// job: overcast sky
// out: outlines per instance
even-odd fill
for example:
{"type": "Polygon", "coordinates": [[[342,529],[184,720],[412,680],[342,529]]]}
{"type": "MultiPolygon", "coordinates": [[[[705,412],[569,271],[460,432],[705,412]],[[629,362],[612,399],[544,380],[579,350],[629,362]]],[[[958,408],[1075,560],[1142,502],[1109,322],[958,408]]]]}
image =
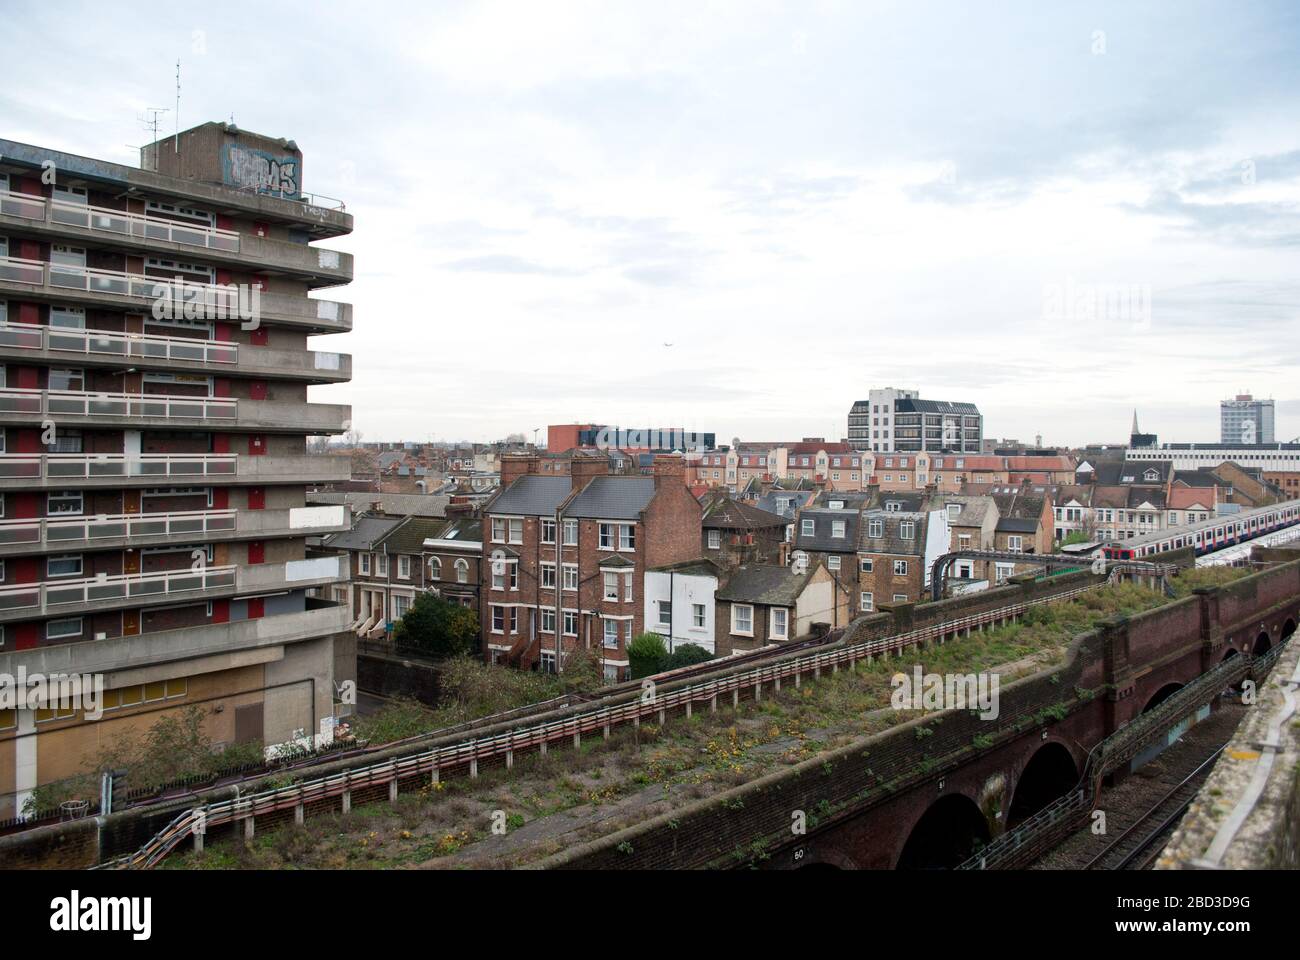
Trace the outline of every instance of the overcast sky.
{"type": "Polygon", "coordinates": [[[296,139],[304,154],[304,189],[345,200],[357,230],[333,245],[356,254],[357,281],[322,295],[355,303],[355,331],[314,343],[355,355],[352,384],[311,389],[315,401],[350,402],[366,439],[492,439],[559,421],[683,427],[758,440],[845,435],[847,407],[874,385],[919,388],[923,397],[977,402],[988,435],[1058,443],[1124,440],[1136,406],[1143,428],[1169,440],[1218,440],[1218,400],[1244,389],[1278,400],[1278,440],[1300,435],[1300,123],[1300,6],[1293,2],[1159,3],[590,3],[247,3],[143,5],[11,3],[1,48],[11,82],[0,87],[0,130],[10,139],[136,164],[145,108],[173,105],[175,60],[182,60],[181,127],[230,118],[249,131],[296,139]]]}

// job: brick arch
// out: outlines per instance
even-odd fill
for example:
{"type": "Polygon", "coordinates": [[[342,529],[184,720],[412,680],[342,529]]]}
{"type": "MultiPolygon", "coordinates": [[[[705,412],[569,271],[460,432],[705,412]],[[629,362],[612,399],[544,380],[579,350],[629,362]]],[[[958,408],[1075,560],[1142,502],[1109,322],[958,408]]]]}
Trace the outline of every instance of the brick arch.
{"type": "Polygon", "coordinates": [[[893,869],[934,869],[951,868],[974,852],[974,843],[966,844],[967,839],[986,844],[991,837],[988,822],[977,801],[965,792],[951,791],[938,797],[914,818],[906,831],[902,832],[890,861],[893,869]]]}
{"type": "Polygon", "coordinates": [[[1035,748],[1027,757],[1017,774],[1011,789],[1007,791],[1004,817],[1007,830],[1011,828],[1077,786],[1080,775],[1079,758],[1069,742],[1057,737],[1035,742],[1035,748]]]}
{"type": "Polygon", "coordinates": [[[794,865],[792,869],[817,869],[858,870],[862,869],[856,861],[837,847],[829,846],[812,848],[804,858],[794,865]]]}

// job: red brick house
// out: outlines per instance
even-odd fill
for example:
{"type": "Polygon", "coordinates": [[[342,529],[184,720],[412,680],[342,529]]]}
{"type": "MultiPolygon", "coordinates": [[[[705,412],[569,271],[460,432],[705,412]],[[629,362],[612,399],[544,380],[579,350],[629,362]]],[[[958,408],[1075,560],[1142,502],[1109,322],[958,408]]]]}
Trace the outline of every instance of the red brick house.
{"type": "Polygon", "coordinates": [[[484,647],[488,660],[550,671],[556,669],[557,654],[580,648],[601,650],[607,678],[622,678],[628,673],[627,643],[644,630],[643,578],[648,569],[699,557],[701,538],[701,507],[686,485],[683,458],[671,455],[655,455],[651,476],[611,475],[607,456],[573,457],[569,477],[538,476],[535,455],[502,458],[502,489],[484,508],[481,586],[484,647]]]}

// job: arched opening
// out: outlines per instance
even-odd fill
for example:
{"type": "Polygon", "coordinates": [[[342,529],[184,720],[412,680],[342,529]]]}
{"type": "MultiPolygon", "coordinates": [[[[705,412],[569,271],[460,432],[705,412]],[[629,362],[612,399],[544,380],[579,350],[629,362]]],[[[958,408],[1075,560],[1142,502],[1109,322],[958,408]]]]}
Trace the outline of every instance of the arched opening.
{"type": "Polygon", "coordinates": [[[1296,632],[1296,621],[1289,619],[1284,624],[1282,630],[1282,638],[1286,639],[1296,632]]]}
{"type": "Polygon", "coordinates": [[[962,794],[949,794],[936,801],[914,826],[899,857],[897,870],[952,869],[989,842],[989,830],[986,820],[974,801],[962,794]]]}
{"type": "Polygon", "coordinates": [[[1150,711],[1176,693],[1181,689],[1183,685],[1178,683],[1170,683],[1162,687],[1149,699],[1142,712],[1145,713],[1150,711]]]}
{"type": "Polygon", "coordinates": [[[1261,632],[1256,638],[1252,647],[1252,655],[1259,656],[1268,652],[1272,645],[1271,640],[1267,632],[1261,632]]]}
{"type": "Polygon", "coordinates": [[[1008,814],[1007,824],[1008,830],[1036,813],[1075,787],[1079,776],[1074,760],[1067,748],[1059,742],[1051,742],[1042,746],[1033,756],[1022,772],[1015,788],[1008,814]]]}
{"type": "Polygon", "coordinates": [[[1221,659],[1221,663],[1225,662],[1233,657],[1238,656],[1239,652],[1234,648],[1229,647],[1226,651],[1221,659]]]}

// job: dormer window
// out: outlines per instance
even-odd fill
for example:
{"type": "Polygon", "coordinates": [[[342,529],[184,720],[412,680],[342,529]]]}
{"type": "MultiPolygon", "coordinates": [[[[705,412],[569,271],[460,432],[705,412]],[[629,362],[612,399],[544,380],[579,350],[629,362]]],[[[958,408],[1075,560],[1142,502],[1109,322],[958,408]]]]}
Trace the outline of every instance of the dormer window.
{"type": "Polygon", "coordinates": [[[897,501],[890,501],[885,504],[885,512],[899,512],[901,509],[901,502],[897,501]]]}

